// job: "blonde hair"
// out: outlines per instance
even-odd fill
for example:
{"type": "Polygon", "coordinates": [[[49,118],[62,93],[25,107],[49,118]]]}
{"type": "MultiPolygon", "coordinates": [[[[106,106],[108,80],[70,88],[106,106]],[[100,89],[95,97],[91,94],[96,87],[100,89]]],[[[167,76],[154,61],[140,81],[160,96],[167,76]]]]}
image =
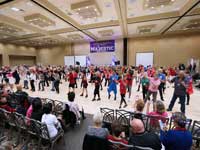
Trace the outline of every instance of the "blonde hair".
{"type": "Polygon", "coordinates": [[[143,100],[141,99],[140,99],[136,101],[136,107],[137,111],[138,111],[142,112],[144,108],[145,105],[143,100]]]}

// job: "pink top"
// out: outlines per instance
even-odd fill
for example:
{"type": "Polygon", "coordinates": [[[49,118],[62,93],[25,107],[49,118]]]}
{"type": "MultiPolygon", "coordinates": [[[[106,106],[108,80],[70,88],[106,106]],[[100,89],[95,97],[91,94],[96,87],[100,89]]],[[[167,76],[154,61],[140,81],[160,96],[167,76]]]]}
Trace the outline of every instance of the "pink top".
{"type": "Polygon", "coordinates": [[[159,78],[155,80],[154,78],[150,77],[149,78],[150,82],[149,86],[149,90],[153,92],[157,92],[158,90],[158,88],[161,82],[159,78]]]}
{"type": "MultiPolygon", "coordinates": [[[[32,106],[31,104],[26,113],[26,117],[28,118],[32,118],[31,117],[33,110],[32,106]]],[[[26,123],[28,124],[26,125],[30,125],[30,120],[28,119],[26,123]]]]}
{"type": "Polygon", "coordinates": [[[150,120],[150,124],[154,126],[158,126],[159,125],[158,120],[160,120],[164,123],[165,123],[167,119],[165,118],[168,118],[168,114],[169,113],[165,112],[161,114],[157,112],[153,111],[155,112],[149,112],[148,115],[151,116],[156,116],[156,119],[152,119],[150,120]]]}

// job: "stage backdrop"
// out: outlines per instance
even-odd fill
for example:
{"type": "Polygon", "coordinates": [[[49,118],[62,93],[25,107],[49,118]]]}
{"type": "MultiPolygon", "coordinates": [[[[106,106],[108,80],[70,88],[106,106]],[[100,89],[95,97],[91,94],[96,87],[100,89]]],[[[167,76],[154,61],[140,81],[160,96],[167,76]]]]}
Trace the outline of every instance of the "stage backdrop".
{"type": "Polygon", "coordinates": [[[107,52],[114,52],[115,50],[115,40],[108,40],[106,41],[91,42],[90,45],[90,52],[92,53],[107,52]]]}
{"type": "Polygon", "coordinates": [[[90,47],[90,43],[74,43],[72,49],[74,53],[74,55],[86,55],[88,56],[90,60],[90,64],[99,65],[108,65],[112,64],[112,60],[114,59],[119,60],[122,64],[123,60],[123,41],[122,39],[119,39],[115,40],[115,48],[114,52],[93,52],[91,53],[90,47]]]}

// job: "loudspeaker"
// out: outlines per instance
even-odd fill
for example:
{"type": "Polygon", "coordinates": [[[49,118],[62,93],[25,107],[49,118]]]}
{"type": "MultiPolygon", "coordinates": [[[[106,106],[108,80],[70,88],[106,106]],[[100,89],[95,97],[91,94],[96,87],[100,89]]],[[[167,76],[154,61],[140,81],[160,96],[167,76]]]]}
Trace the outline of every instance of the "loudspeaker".
{"type": "Polygon", "coordinates": [[[80,65],[80,62],[76,61],[76,65],[80,65]]]}
{"type": "Polygon", "coordinates": [[[127,44],[128,41],[127,38],[124,38],[123,41],[123,65],[127,65],[127,53],[128,49],[127,44]]]}

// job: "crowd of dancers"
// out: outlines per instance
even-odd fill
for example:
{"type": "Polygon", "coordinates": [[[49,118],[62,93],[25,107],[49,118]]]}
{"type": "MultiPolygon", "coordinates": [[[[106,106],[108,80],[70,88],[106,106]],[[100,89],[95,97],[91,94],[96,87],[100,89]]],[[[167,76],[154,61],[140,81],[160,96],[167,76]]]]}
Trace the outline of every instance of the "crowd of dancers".
{"type": "Polygon", "coordinates": [[[183,67],[183,64],[176,67],[170,67],[166,68],[160,67],[158,68],[150,66],[145,67],[141,65],[137,67],[132,66],[128,67],[124,66],[92,66],[88,67],[72,66],[30,66],[22,65],[14,67],[4,66],[0,71],[1,84],[6,91],[10,92],[14,92],[14,85],[17,84],[22,83],[24,89],[29,89],[33,92],[37,90],[41,91],[45,91],[45,87],[51,86],[51,91],[54,91],[59,94],[60,92],[60,85],[64,82],[68,82],[68,92],[72,91],[76,93],[76,88],[79,88],[77,84],[77,80],[81,80],[80,88],[82,88],[82,93],[81,91],[80,96],[85,96],[86,99],[90,93],[88,93],[88,86],[94,89],[92,101],[101,101],[101,90],[106,87],[109,99],[114,98],[115,101],[117,98],[118,88],[121,98],[120,104],[119,108],[123,107],[127,107],[126,94],[129,100],[130,100],[132,92],[133,83],[134,79],[136,81],[137,91],[142,90],[143,99],[145,103],[150,100],[152,100],[154,105],[157,100],[157,92],[160,96],[160,100],[164,101],[163,93],[165,92],[167,82],[174,83],[174,92],[169,106],[167,111],[171,111],[174,105],[177,98],[179,98],[179,102],[181,105],[181,112],[185,113],[185,104],[189,105],[190,100],[190,96],[193,92],[192,79],[192,72],[190,67],[183,67]]]}

